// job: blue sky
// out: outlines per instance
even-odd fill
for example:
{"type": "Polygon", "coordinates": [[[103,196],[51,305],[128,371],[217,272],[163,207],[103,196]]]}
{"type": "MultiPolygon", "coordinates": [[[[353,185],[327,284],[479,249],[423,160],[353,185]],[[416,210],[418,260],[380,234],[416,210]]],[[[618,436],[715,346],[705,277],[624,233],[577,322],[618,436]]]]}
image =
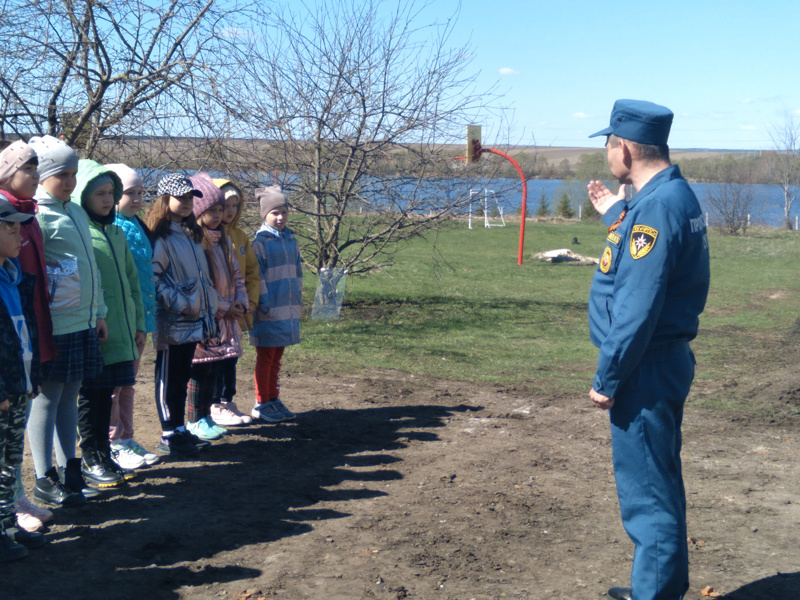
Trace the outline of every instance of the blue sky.
{"type": "MultiPolygon", "coordinates": [[[[671,148],[751,149],[760,150],[773,147],[769,128],[790,118],[800,120],[800,1],[678,0],[663,2],[618,0],[610,3],[593,0],[463,0],[451,44],[457,46],[469,42],[473,50],[473,67],[481,71],[480,82],[484,89],[497,81],[504,103],[513,109],[514,142],[544,146],[602,146],[604,138],[587,139],[588,135],[606,127],[613,102],[620,97],[647,100],[668,106],[675,114],[670,141],[671,148]]],[[[431,19],[444,19],[459,7],[455,0],[436,0],[429,10],[431,19]]],[[[500,124],[489,119],[483,123],[484,145],[500,130],[500,124]]]]}

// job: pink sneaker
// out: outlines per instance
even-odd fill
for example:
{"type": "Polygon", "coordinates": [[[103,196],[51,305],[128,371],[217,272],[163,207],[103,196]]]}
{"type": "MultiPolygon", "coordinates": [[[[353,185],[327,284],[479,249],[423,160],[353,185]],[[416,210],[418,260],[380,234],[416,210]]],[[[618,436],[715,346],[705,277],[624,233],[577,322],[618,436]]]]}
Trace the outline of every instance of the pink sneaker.
{"type": "Polygon", "coordinates": [[[244,421],[226,406],[229,403],[217,403],[210,406],[210,414],[213,421],[224,427],[235,426],[242,426],[244,421]]]}
{"type": "Polygon", "coordinates": [[[44,525],[38,518],[26,513],[17,513],[16,515],[17,523],[19,527],[30,533],[36,532],[42,529],[44,525]]]}
{"type": "Polygon", "coordinates": [[[246,425],[251,424],[253,420],[251,416],[241,412],[233,401],[227,402],[222,404],[242,420],[242,424],[246,425]]]}
{"type": "Polygon", "coordinates": [[[241,413],[233,402],[214,403],[211,407],[211,417],[214,422],[222,426],[239,426],[251,423],[252,419],[248,416],[241,413]]]}

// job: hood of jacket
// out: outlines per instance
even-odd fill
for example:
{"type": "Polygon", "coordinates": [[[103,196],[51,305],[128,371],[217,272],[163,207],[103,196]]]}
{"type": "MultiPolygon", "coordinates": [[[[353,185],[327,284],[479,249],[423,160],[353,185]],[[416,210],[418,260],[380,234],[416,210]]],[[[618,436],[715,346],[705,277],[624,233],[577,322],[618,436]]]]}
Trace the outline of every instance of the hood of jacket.
{"type": "Polygon", "coordinates": [[[108,218],[104,218],[103,221],[113,222],[116,212],[116,206],[121,198],[123,193],[123,185],[119,176],[113,171],[95,161],[88,159],[80,159],[77,174],[77,182],[75,190],[71,193],[71,201],[81,206],[87,213],[94,222],[96,216],[84,204],[84,194],[90,182],[97,177],[102,175],[106,175],[112,180],[113,188],[114,205],[108,218]]]}
{"type": "Polygon", "coordinates": [[[236,189],[239,195],[240,201],[236,214],[228,226],[231,227],[237,227],[244,205],[244,195],[241,188],[233,182],[224,178],[214,178],[213,182],[217,187],[221,188],[226,185],[230,185],[236,189]]]}

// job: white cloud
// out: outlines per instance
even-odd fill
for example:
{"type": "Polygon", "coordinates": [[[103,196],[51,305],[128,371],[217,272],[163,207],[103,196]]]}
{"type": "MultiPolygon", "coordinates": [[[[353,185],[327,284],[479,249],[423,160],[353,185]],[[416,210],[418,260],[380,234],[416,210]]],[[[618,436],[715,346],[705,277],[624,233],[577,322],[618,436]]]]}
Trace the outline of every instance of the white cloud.
{"type": "Polygon", "coordinates": [[[511,76],[520,74],[518,73],[520,72],[516,70],[508,67],[504,67],[499,69],[499,74],[502,75],[507,75],[511,76]]]}
{"type": "Polygon", "coordinates": [[[573,118],[584,119],[590,118],[590,115],[587,114],[583,112],[577,112],[573,114],[573,118]]]}
{"type": "Polygon", "coordinates": [[[758,127],[751,125],[745,125],[740,127],[741,130],[750,131],[757,131],[758,129],[758,127]]]}

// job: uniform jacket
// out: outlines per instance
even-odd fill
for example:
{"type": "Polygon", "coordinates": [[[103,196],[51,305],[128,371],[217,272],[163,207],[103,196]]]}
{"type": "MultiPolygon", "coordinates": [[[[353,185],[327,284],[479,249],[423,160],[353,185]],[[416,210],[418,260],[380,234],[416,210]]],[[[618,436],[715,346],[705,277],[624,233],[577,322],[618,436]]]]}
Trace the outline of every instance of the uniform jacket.
{"type": "Polygon", "coordinates": [[[280,347],[296,344],[300,342],[299,321],[301,314],[302,270],[299,249],[294,233],[287,227],[280,233],[265,224],[257,233],[252,245],[259,264],[260,282],[260,291],[258,305],[249,334],[251,345],[263,347],[280,347]]]}
{"type": "Polygon", "coordinates": [[[219,302],[217,294],[210,279],[209,267],[201,243],[194,242],[184,230],[182,224],[172,222],[169,235],[155,240],[153,252],[153,267],[156,297],[156,330],[153,335],[153,342],[156,349],[163,350],[169,345],[182,344],[218,337],[218,329],[215,318],[219,302]]]}
{"type": "MultiPolygon", "coordinates": [[[[240,270],[244,278],[249,303],[254,310],[258,303],[260,282],[258,261],[253,251],[251,243],[247,235],[239,226],[239,222],[244,206],[244,196],[241,189],[228,179],[213,179],[214,183],[220,188],[225,185],[230,185],[236,188],[239,193],[240,203],[236,214],[229,225],[225,226],[234,248],[240,270]]],[[[246,330],[252,327],[253,314],[251,313],[239,320],[241,328],[246,330]]]]}
{"type": "MultiPolygon", "coordinates": [[[[144,331],[145,325],[138,273],[133,256],[129,249],[124,232],[113,223],[101,224],[90,217],[89,222],[92,245],[102,284],[103,300],[107,309],[106,320],[108,331],[108,338],[100,346],[105,364],[111,364],[136,360],[139,356],[134,339],[135,331],[144,331]]],[[[119,179],[115,174],[105,167],[93,161],[83,160],[79,162],[78,182],[72,196],[75,203],[79,202],[88,183],[100,175],[108,174],[119,179]]]]}
{"type": "MultiPolygon", "coordinates": [[[[35,218],[22,225],[20,231],[23,237],[22,246],[18,259],[22,270],[35,276],[35,282],[33,302],[36,315],[41,363],[47,362],[55,358],[56,351],[53,339],[53,329],[49,305],[50,301],[44,256],[44,246],[42,230],[35,218]]],[[[38,208],[34,200],[20,200],[7,191],[0,191],[16,209],[35,216],[38,208]]]]}
{"type": "Polygon", "coordinates": [[[695,195],[680,173],[678,166],[673,165],[655,175],[628,203],[618,202],[602,217],[606,226],[616,221],[625,207],[628,211],[618,229],[609,234],[598,269],[595,273],[590,294],[589,319],[591,340],[600,349],[593,389],[612,398],[635,369],[645,354],[665,349],[676,343],[687,343],[695,337],[708,292],[710,275],[708,243],[704,218],[695,195]]]}
{"type": "Polygon", "coordinates": [[[225,249],[231,257],[234,251],[229,239],[224,246],[221,242],[221,232],[204,230],[205,234],[211,243],[211,256],[214,268],[217,275],[215,288],[219,296],[219,306],[215,316],[219,327],[219,336],[213,345],[201,343],[197,345],[194,356],[193,364],[237,357],[242,355],[242,331],[237,320],[223,317],[234,302],[239,302],[243,306],[247,306],[248,301],[243,278],[239,270],[238,264],[235,259],[231,261],[234,269],[233,286],[226,274],[228,269],[225,257],[225,249]]]}
{"type": "Polygon", "coordinates": [[[148,234],[140,219],[136,216],[130,218],[117,213],[114,223],[124,232],[139,275],[139,283],[141,291],[145,323],[145,332],[150,333],[154,331],[156,326],[155,315],[155,287],[152,266],[153,249],[148,234]]]}
{"type": "MultiPolygon", "coordinates": [[[[26,394],[26,377],[21,343],[5,302],[0,301],[0,363],[3,367],[0,371],[0,399],[26,394]]],[[[25,318],[29,336],[31,340],[33,353],[30,377],[34,389],[41,383],[42,379],[35,313],[33,305],[35,277],[28,273],[23,273],[18,285],[23,314],[25,318]]]]}
{"type": "Polygon", "coordinates": [[[102,301],[100,277],[94,255],[88,217],[80,205],[70,201],[65,203],[52,196],[40,186],[35,197],[39,207],[36,218],[42,230],[53,330],[53,335],[63,335],[96,327],[96,318],[106,318],[106,308],[102,301]]]}

